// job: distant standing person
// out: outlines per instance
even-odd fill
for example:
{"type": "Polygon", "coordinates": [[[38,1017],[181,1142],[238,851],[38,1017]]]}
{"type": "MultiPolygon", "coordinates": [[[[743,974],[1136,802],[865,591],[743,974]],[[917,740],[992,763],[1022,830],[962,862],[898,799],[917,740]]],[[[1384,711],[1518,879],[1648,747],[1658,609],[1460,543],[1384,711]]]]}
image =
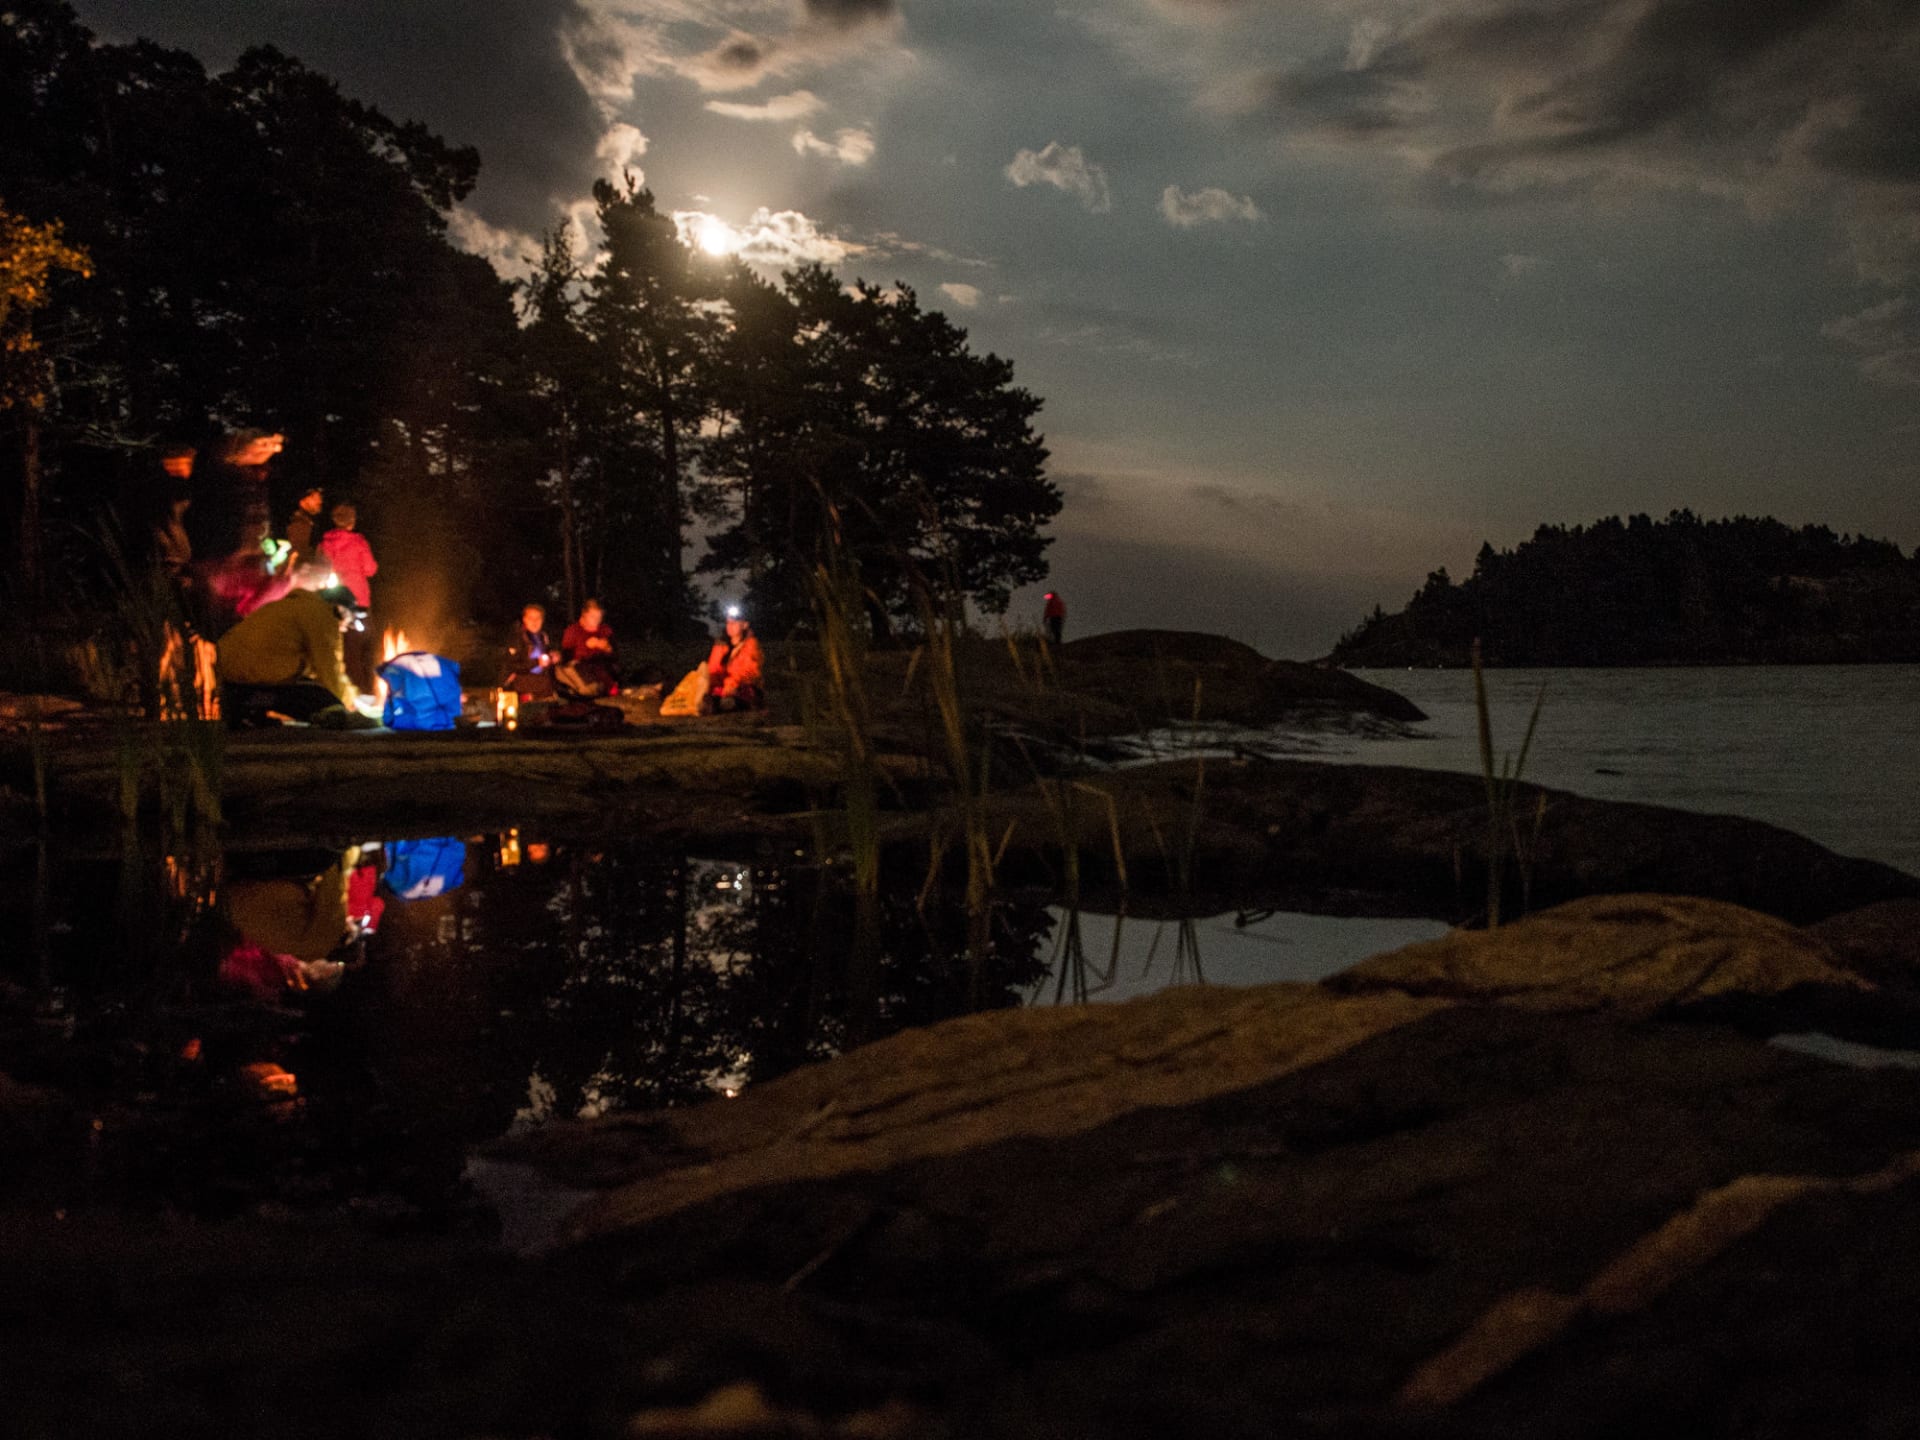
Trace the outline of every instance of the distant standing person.
{"type": "Polygon", "coordinates": [[[584,698],[615,694],[618,690],[613,629],[605,621],[604,611],[598,600],[589,598],[584,604],[579,617],[563,634],[561,646],[563,664],[554,677],[560,686],[584,698]]]}
{"type": "MultiPolygon", "coordinates": [[[[378,572],[378,565],[367,539],[357,532],[357,511],[353,505],[342,503],[332,510],[333,528],[320,540],[319,551],[322,563],[329,567],[339,583],[351,592],[357,605],[364,611],[371,609],[370,578],[378,572]]],[[[343,648],[347,673],[358,689],[369,692],[374,688],[372,632],[364,627],[346,631],[343,648]]]]}
{"type": "Polygon", "coordinates": [[[1056,592],[1045,593],[1043,614],[1046,633],[1053,644],[1058,645],[1062,643],[1066,616],[1066,606],[1062,597],[1056,592]]]}
{"type": "Polygon", "coordinates": [[[291,548],[286,563],[289,571],[315,555],[316,526],[324,503],[324,493],[321,487],[313,486],[302,494],[285,528],[285,538],[291,548]]]}

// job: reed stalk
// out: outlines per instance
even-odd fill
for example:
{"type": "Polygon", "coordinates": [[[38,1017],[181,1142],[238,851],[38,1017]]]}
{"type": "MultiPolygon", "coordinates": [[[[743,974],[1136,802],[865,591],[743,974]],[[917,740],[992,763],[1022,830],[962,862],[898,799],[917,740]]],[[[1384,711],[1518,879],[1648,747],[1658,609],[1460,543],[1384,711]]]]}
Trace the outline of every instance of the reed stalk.
{"type": "Polygon", "coordinates": [[[1497,762],[1480,643],[1476,638],[1471,652],[1480,757],[1487,798],[1486,836],[1485,841],[1487,871],[1486,924],[1490,930],[1502,924],[1502,900],[1506,862],[1509,847],[1519,870],[1523,909],[1531,906],[1533,860],[1546,814],[1546,797],[1542,793],[1535,808],[1531,843],[1522,840],[1517,811],[1519,790],[1544,704],[1546,689],[1544,683],[1537,695],[1517,758],[1511,752],[1497,762]]]}

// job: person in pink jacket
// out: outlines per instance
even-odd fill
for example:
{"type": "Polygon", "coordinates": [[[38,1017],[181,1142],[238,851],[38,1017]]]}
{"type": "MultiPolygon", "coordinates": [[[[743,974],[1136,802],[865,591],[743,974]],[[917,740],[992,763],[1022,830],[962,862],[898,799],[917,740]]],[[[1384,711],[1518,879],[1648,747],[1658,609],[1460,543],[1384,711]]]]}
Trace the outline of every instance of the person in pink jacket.
{"type": "MultiPolygon", "coordinates": [[[[332,511],[334,526],[322,539],[319,548],[322,563],[332,570],[339,584],[345,586],[362,609],[371,609],[370,578],[378,572],[378,565],[367,539],[356,531],[357,513],[351,504],[339,504],[332,511]]],[[[346,636],[344,642],[346,669],[356,688],[364,692],[372,692],[374,680],[372,669],[372,634],[370,630],[354,630],[346,636]]]]}

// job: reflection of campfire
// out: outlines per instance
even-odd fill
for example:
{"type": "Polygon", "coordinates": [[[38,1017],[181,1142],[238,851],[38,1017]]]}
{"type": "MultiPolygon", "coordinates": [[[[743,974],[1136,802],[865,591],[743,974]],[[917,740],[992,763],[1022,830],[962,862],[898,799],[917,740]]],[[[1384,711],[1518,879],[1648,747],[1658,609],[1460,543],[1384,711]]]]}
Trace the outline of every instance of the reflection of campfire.
{"type": "MultiPolygon", "coordinates": [[[[413,648],[404,630],[390,627],[383,634],[381,661],[383,665],[413,648]]],[[[389,687],[386,681],[376,675],[375,699],[383,708],[389,696],[389,687]]]]}
{"type": "Polygon", "coordinates": [[[215,720],[220,718],[215,646],[196,635],[186,635],[173,625],[167,625],[165,635],[165,644],[159,665],[160,679],[159,689],[160,719],[169,721],[186,719],[215,720]]]}

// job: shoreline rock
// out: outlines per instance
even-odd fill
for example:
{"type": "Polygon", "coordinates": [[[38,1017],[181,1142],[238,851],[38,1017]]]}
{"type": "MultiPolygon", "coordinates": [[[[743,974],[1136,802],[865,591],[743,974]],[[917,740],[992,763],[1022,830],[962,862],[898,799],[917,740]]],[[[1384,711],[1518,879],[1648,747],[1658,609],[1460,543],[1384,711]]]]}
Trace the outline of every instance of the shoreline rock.
{"type": "MultiPolygon", "coordinates": [[[[18,1423],[48,1433],[275,1435],[696,1434],[982,1437],[1251,1437],[1287,1433],[1435,1440],[1527,1433],[1596,1440],[1681,1416],[1692,1434],[1800,1435],[1796,1385],[1818,1396],[1832,1433],[1898,1433],[1915,1392],[1896,1356],[1920,1309],[1907,1251],[1920,1232],[1920,1072],[1837,1067],[1711,1022],[1702,989],[1780,998],[1837,988],[1871,1002],[1875,913],[1833,921],[1855,949],[1721,903],[1615,895],[1376,959],[1336,986],[1173,991],[1112,1007],[994,1012],[905,1033],[708,1106],[557,1127],[490,1147],[491,1157],[588,1193],[569,1246],[531,1260],[428,1237],[381,1241],[344,1226],[241,1221],[205,1226],[106,1213],[0,1215],[20,1244],[0,1248],[0,1340],[26,1380],[9,1399],[18,1423]]],[[[0,1106],[46,1098],[0,1083],[0,1106]]],[[[31,1126],[0,1127],[0,1141],[30,1146],[31,1126]]]]}

